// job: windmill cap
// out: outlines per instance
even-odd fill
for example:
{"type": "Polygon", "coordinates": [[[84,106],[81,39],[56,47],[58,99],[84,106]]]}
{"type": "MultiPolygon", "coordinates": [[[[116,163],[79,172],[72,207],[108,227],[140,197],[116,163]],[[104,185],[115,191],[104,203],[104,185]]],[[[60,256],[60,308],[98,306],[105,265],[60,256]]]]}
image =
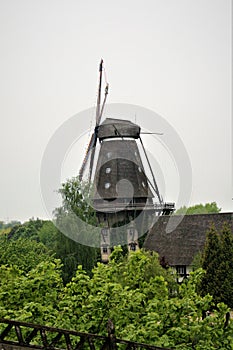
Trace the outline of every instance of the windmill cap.
{"type": "Polygon", "coordinates": [[[108,138],[112,138],[127,137],[136,139],[140,137],[140,127],[136,124],[135,124],[128,120],[117,119],[113,118],[106,118],[103,122],[98,128],[98,138],[101,140],[108,138]]]}

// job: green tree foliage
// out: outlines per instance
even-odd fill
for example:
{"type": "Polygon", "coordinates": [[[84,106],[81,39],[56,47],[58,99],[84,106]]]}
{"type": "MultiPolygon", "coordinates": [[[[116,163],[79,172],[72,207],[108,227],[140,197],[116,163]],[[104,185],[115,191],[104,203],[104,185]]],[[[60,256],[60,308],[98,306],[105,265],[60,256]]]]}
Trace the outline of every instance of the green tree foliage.
{"type": "Polygon", "coordinates": [[[219,349],[224,343],[224,349],[231,349],[232,344],[232,326],[231,322],[224,330],[225,315],[227,308],[224,304],[220,304],[212,317],[202,319],[203,310],[209,310],[212,305],[212,297],[208,295],[204,297],[199,296],[196,291],[196,285],[202,274],[200,270],[195,272],[187,283],[177,287],[173,297],[169,291],[170,279],[159,264],[157,255],[141,251],[133,252],[127,257],[122,257],[121,248],[116,248],[112,254],[110,262],[107,266],[100,263],[94,269],[92,278],[88,277],[81,267],[77,270],[76,275],[64,289],[64,293],[58,306],[59,314],[56,325],[60,327],[76,328],[82,331],[102,334],[106,334],[106,325],[109,318],[115,323],[117,337],[144,342],[149,344],[180,349],[219,349]]]}
{"type": "Polygon", "coordinates": [[[20,238],[29,238],[29,239],[38,241],[38,231],[40,230],[44,223],[44,221],[38,218],[36,219],[33,218],[23,224],[14,225],[11,230],[9,234],[9,238],[17,239],[20,238]]]}
{"type": "Polygon", "coordinates": [[[65,214],[68,215],[72,212],[83,221],[96,226],[97,222],[95,212],[91,205],[90,193],[92,193],[92,189],[91,189],[89,184],[84,182],[79,181],[78,177],[73,177],[75,178],[69,179],[64,183],[63,183],[61,188],[58,192],[62,198],[62,207],[55,209],[55,215],[58,221],[62,218],[65,214]]]}
{"type": "Polygon", "coordinates": [[[44,221],[42,227],[41,226],[37,232],[37,240],[38,240],[44,244],[47,248],[55,252],[56,254],[58,243],[59,245],[59,238],[58,230],[52,221],[44,221]]]}
{"type": "Polygon", "coordinates": [[[229,227],[225,224],[219,234],[213,226],[207,233],[207,237],[202,259],[202,266],[206,273],[203,277],[200,287],[200,290],[203,296],[208,293],[212,295],[216,304],[219,302],[223,302],[229,306],[229,307],[233,308],[233,301],[232,297],[233,293],[233,240],[232,233],[229,227]]]}
{"type": "Polygon", "coordinates": [[[194,271],[202,267],[202,253],[200,250],[194,257],[192,262],[191,264],[192,268],[194,271]]]}
{"type": "Polygon", "coordinates": [[[41,228],[38,233],[38,237],[41,242],[55,253],[57,258],[61,259],[62,265],[62,277],[65,284],[70,281],[75,274],[78,265],[82,265],[84,270],[90,275],[93,267],[96,263],[96,261],[99,257],[96,249],[84,246],[72,240],[67,237],[57,229],[51,221],[46,221],[41,228]]]}
{"type": "Polygon", "coordinates": [[[53,255],[51,251],[46,248],[43,244],[23,238],[19,238],[18,240],[9,240],[7,236],[0,236],[0,252],[1,250],[0,259],[0,265],[16,266],[20,269],[24,271],[28,271],[31,269],[36,267],[40,262],[45,261],[51,261],[53,255]]]}
{"type": "Polygon", "coordinates": [[[57,231],[56,248],[55,246],[56,257],[60,259],[62,263],[62,277],[65,284],[69,282],[75,275],[78,265],[82,265],[83,269],[87,272],[88,275],[91,275],[92,270],[95,265],[100,258],[100,254],[99,249],[82,245],[65,236],[62,232],[57,231]]]}
{"type": "Polygon", "coordinates": [[[44,324],[53,324],[57,316],[57,310],[56,308],[62,287],[62,280],[60,274],[60,263],[58,259],[53,261],[42,261],[34,268],[27,272],[20,269],[16,266],[11,266],[1,265],[0,270],[0,313],[1,317],[44,324]]]}
{"type": "Polygon", "coordinates": [[[221,282],[222,289],[220,290],[222,291],[221,296],[221,301],[222,301],[226,304],[233,309],[233,236],[231,230],[229,226],[225,224],[222,229],[220,237],[221,243],[221,262],[219,268],[219,278],[221,282]]]}
{"type": "Polygon", "coordinates": [[[50,261],[53,256],[61,260],[62,264],[62,276],[64,283],[68,283],[75,274],[78,265],[81,264],[88,274],[91,274],[92,268],[100,258],[99,253],[97,249],[84,246],[70,239],[60,232],[51,221],[43,221],[38,219],[34,220],[32,219],[23,224],[14,226],[10,231],[0,236],[0,248],[2,252],[0,256],[0,263],[10,265],[14,264],[25,270],[25,269],[29,270],[37,265],[40,261],[50,261]]]}
{"type": "Polygon", "coordinates": [[[106,265],[99,263],[94,269],[91,277],[79,266],[74,277],[65,287],[62,283],[60,262],[56,260],[52,262],[42,262],[33,269],[26,273],[14,266],[10,267],[2,265],[0,269],[0,316],[8,318],[13,318],[25,321],[106,335],[106,325],[109,318],[114,322],[117,337],[138,341],[163,347],[172,347],[176,349],[187,349],[206,350],[221,349],[228,350],[232,349],[233,343],[232,334],[233,330],[232,321],[224,328],[225,314],[228,310],[224,304],[218,304],[218,307],[210,317],[202,318],[203,310],[209,310],[212,306],[212,298],[209,294],[203,297],[197,294],[196,287],[203,273],[201,270],[196,271],[186,283],[179,285],[173,294],[168,290],[171,286],[169,271],[162,269],[159,263],[157,254],[140,251],[130,253],[128,257],[123,257],[121,248],[117,247],[111,255],[110,263],[106,265]]]}
{"type": "Polygon", "coordinates": [[[184,206],[178,209],[174,212],[174,215],[180,215],[185,214],[189,215],[196,214],[202,214],[219,213],[221,210],[222,209],[218,207],[215,201],[210,203],[206,203],[205,205],[201,204],[199,204],[186,208],[188,207],[184,206]]]}
{"type": "Polygon", "coordinates": [[[55,209],[56,225],[62,231],[58,233],[59,238],[56,249],[57,255],[61,260],[63,264],[63,278],[66,284],[74,275],[77,267],[80,263],[86,271],[90,274],[92,269],[100,258],[100,249],[95,248],[95,246],[99,246],[99,236],[95,229],[97,225],[97,220],[95,212],[90,203],[90,194],[92,191],[89,184],[85,183],[80,183],[79,179],[75,177],[62,184],[62,186],[59,192],[62,198],[62,207],[55,209]],[[93,243],[93,247],[89,246],[91,241],[93,243]],[[89,242],[85,245],[83,244],[89,242]]]}

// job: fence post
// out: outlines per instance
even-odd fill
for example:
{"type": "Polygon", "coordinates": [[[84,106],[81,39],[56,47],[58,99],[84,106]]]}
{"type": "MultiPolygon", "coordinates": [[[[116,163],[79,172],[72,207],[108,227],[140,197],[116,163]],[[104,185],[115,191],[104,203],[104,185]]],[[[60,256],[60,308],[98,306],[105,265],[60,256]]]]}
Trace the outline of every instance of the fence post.
{"type": "Polygon", "coordinates": [[[107,328],[108,334],[109,346],[109,350],[117,350],[116,338],[115,333],[115,327],[111,319],[108,319],[107,328]]]}

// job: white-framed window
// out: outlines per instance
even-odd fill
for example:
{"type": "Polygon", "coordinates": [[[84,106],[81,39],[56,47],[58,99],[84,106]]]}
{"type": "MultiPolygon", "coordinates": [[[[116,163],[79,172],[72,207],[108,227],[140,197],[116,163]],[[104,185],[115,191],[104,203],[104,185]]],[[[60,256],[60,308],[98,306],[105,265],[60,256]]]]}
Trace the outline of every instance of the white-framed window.
{"type": "Polygon", "coordinates": [[[180,266],[176,266],[176,270],[178,275],[182,276],[186,276],[186,266],[184,265],[178,265],[180,266]]]}

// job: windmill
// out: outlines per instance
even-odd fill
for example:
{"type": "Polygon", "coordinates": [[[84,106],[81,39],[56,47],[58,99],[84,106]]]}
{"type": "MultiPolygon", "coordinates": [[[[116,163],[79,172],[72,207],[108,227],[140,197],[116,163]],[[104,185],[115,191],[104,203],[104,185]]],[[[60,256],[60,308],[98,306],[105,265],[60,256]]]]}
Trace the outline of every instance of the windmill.
{"type": "Polygon", "coordinates": [[[151,220],[155,216],[171,213],[174,209],[174,203],[164,203],[159,191],[152,168],[141,138],[141,130],[140,126],[128,120],[110,118],[106,118],[101,124],[101,120],[108,92],[108,84],[106,84],[104,101],[101,108],[101,91],[103,64],[103,60],[101,60],[99,70],[99,84],[96,114],[96,125],[87,148],[86,154],[81,167],[79,175],[79,179],[81,180],[89,162],[88,175],[88,181],[92,182],[92,175],[94,171],[93,179],[94,193],[92,200],[99,222],[103,226],[101,238],[101,247],[102,261],[108,261],[108,257],[110,253],[111,237],[114,241],[114,226],[123,225],[126,229],[127,242],[129,251],[138,249],[138,230],[142,229],[141,225],[145,224],[145,221],[151,220]],[[142,155],[145,160],[150,173],[150,180],[145,171],[144,164],[142,160],[142,155]],[[100,147],[97,161],[95,160],[95,151],[98,140],[100,147]],[[94,170],[94,159],[97,165],[94,170]]]}

